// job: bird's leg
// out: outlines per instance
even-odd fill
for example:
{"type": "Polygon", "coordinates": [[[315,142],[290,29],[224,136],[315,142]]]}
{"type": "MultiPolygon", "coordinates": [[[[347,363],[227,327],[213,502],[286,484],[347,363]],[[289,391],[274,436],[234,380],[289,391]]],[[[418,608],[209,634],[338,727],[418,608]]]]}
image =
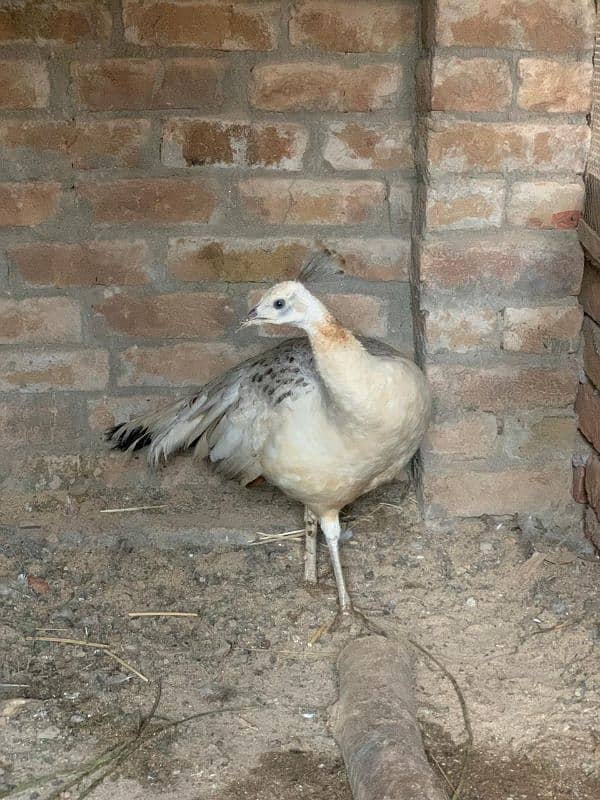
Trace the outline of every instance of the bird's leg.
{"type": "Polygon", "coordinates": [[[346,588],[345,582],[339,555],[339,540],[341,531],[339,519],[337,512],[333,512],[327,514],[320,518],[320,524],[327,541],[338,591],[340,610],[342,614],[350,614],[353,612],[351,600],[346,588]]]}
{"type": "Polygon", "coordinates": [[[306,506],[305,509],[305,581],[312,584],[317,584],[317,548],[318,520],[306,506]]]}

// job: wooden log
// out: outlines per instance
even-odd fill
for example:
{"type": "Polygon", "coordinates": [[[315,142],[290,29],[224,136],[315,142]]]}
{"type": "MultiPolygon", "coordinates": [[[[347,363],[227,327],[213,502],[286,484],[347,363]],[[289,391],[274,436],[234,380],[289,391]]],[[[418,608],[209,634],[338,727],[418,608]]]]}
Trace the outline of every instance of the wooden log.
{"type": "Polygon", "coordinates": [[[369,636],[355,640],[345,647],[338,658],[339,698],[330,711],[330,722],[333,733],[343,755],[354,800],[447,800],[425,755],[421,734],[416,719],[416,706],[412,662],[408,644],[378,636],[369,636]]]}

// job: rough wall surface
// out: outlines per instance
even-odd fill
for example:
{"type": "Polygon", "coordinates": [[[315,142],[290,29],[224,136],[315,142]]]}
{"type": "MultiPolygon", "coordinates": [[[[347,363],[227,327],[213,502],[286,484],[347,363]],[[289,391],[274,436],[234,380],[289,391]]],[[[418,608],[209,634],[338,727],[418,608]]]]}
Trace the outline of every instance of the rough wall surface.
{"type": "Polygon", "coordinates": [[[146,484],[157,489],[195,480],[188,464],[151,477],[142,463],[107,453],[101,441],[101,429],[126,415],[199,384],[273,339],[235,330],[260,285],[293,275],[317,240],[332,245],[347,258],[348,281],[330,301],[342,319],[360,330],[413,350],[408,282],[413,166],[414,75],[417,49],[418,7],[412,2],[320,2],[221,2],[217,0],[40,0],[25,2],[0,2],[0,421],[2,491],[34,508],[69,507],[91,497],[138,495],[146,484]]]}
{"type": "Polygon", "coordinates": [[[594,2],[554,0],[439,0],[427,7],[424,57],[419,65],[421,216],[417,230],[417,264],[422,315],[418,332],[419,348],[436,392],[436,417],[423,455],[424,491],[428,516],[432,523],[453,515],[516,514],[539,516],[547,524],[578,526],[582,514],[571,498],[571,457],[583,445],[577,438],[573,407],[577,384],[579,333],[583,315],[577,301],[584,260],[575,230],[582,206],[584,170],[588,148],[594,2]]]}

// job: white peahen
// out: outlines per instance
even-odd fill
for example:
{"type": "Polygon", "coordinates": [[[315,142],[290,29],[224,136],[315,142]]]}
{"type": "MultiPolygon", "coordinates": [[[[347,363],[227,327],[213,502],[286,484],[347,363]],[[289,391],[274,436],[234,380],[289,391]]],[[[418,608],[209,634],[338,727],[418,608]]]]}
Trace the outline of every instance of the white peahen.
{"type": "Polygon", "coordinates": [[[288,339],[272,349],[242,363],[207,384],[200,392],[111,428],[106,435],[116,448],[133,451],[149,445],[149,460],[154,465],[178,451],[193,447],[197,456],[208,458],[219,472],[246,485],[262,477],[305,506],[307,546],[306,578],[315,581],[317,520],[328,542],[342,612],[352,612],[339,557],[340,510],[359,496],[396,477],[417,451],[429,420],[430,392],[424,375],[415,364],[381,341],[357,337],[343,327],[305,285],[330,269],[328,253],[312,259],[296,281],[283,282],[270,289],[242,324],[292,325],[304,330],[308,337],[288,339]]]}

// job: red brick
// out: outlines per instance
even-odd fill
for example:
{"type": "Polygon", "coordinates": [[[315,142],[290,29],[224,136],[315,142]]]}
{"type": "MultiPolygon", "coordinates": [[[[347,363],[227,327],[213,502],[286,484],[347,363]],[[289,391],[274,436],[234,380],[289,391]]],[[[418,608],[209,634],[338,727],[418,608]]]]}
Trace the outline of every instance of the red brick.
{"type": "Polygon", "coordinates": [[[250,103],[257,108],[273,111],[312,111],[365,112],[394,107],[402,75],[401,66],[394,64],[369,64],[352,68],[340,65],[311,62],[294,62],[290,63],[260,65],[253,69],[250,90],[250,103]]]}
{"type": "Polygon", "coordinates": [[[414,5],[395,2],[380,2],[374,3],[363,0],[299,0],[293,8],[289,26],[290,40],[293,45],[315,47],[328,52],[391,52],[400,47],[414,44],[416,28],[417,11],[414,5]]]}
{"type": "Polygon", "coordinates": [[[582,433],[589,442],[593,445],[595,449],[600,451],[600,391],[596,390],[592,384],[589,383],[579,384],[578,394],[576,399],[575,410],[578,416],[579,428],[582,433]]]}
{"type": "Polygon", "coordinates": [[[336,122],[329,126],[327,137],[323,153],[324,159],[335,169],[380,169],[384,170],[411,169],[414,163],[411,140],[412,132],[410,125],[396,122],[392,124],[374,123],[355,122],[336,122]]]}
{"type": "Polygon", "coordinates": [[[49,152],[57,154],[62,157],[68,165],[76,169],[88,169],[143,166],[143,148],[148,144],[151,127],[149,120],[116,120],[66,122],[12,121],[0,124],[0,144],[5,158],[9,158],[27,172],[27,157],[46,157],[49,152]]]}
{"type": "Polygon", "coordinates": [[[87,62],[75,62],[71,66],[74,97],[79,107],[92,111],[161,109],[178,108],[200,108],[204,110],[220,108],[223,102],[222,80],[228,68],[228,62],[209,58],[177,58],[164,60],[135,58],[121,58],[87,62]]]}
{"type": "Polygon", "coordinates": [[[483,368],[452,365],[433,365],[428,368],[428,373],[438,405],[443,408],[487,411],[494,412],[533,408],[560,408],[572,406],[577,388],[575,366],[568,363],[557,369],[506,365],[483,368]]]}
{"type": "Polygon", "coordinates": [[[0,227],[5,226],[25,227],[38,225],[55,216],[58,211],[60,195],[60,186],[55,183],[0,183],[0,227]]]}
{"type": "Polygon", "coordinates": [[[0,110],[21,110],[38,109],[46,107],[49,99],[50,89],[48,74],[45,66],[39,62],[21,61],[0,61],[0,110]]]}
{"type": "Polygon", "coordinates": [[[279,2],[230,2],[185,0],[124,0],[123,17],[126,40],[139,45],[166,47],[193,47],[223,50],[251,50],[266,51],[274,49],[277,45],[278,32],[279,2]]]}
{"type": "Polygon", "coordinates": [[[585,472],[585,488],[589,504],[596,514],[600,514],[600,459],[597,454],[593,454],[587,460],[585,472]]]}
{"type": "Polygon", "coordinates": [[[3,349],[0,353],[0,391],[20,389],[30,392],[57,390],[72,390],[91,391],[104,389],[108,380],[108,353],[100,350],[85,350],[62,352],[37,351],[33,352],[11,352],[3,349]]]}
{"type": "Polygon", "coordinates": [[[493,472],[454,470],[448,474],[431,474],[425,477],[425,490],[426,502],[430,504],[433,510],[454,516],[475,517],[486,514],[497,515],[529,514],[544,511],[559,511],[570,504],[570,464],[568,458],[541,468],[527,469],[510,468],[504,471],[493,472]]]}
{"type": "Polygon", "coordinates": [[[4,450],[16,450],[40,446],[45,448],[61,444],[72,445],[81,435],[81,427],[77,422],[77,409],[71,397],[53,393],[49,394],[9,396],[0,403],[0,446],[4,450]]]}
{"type": "Polygon", "coordinates": [[[508,48],[562,53],[590,50],[593,46],[593,30],[594,16],[591,4],[584,2],[566,2],[562,0],[467,0],[439,0],[437,20],[437,41],[440,46],[454,46],[484,48],[508,48]]]}
{"type": "Polygon", "coordinates": [[[308,143],[308,131],[303,127],[292,123],[235,121],[225,120],[178,118],[169,121],[165,128],[162,141],[162,162],[168,166],[177,167],[191,166],[252,167],[274,168],[288,170],[302,170],[302,159],[308,143]]]}
{"type": "Polygon", "coordinates": [[[312,249],[308,241],[289,239],[216,239],[212,237],[181,237],[169,239],[168,265],[169,273],[176,279],[186,281],[201,281],[248,282],[293,279],[299,272],[304,262],[312,249]]]}
{"type": "Polygon", "coordinates": [[[592,542],[599,551],[600,549],[600,517],[595,513],[593,509],[590,508],[586,509],[585,524],[585,531],[586,535],[592,542]]]}
{"type": "Polygon", "coordinates": [[[233,319],[233,310],[226,295],[199,292],[138,296],[115,294],[98,305],[95,310],[103,317],[108,329],[120,334],[141,337],[195,338],[215,338],[221,336],[231,326],[233,319]]]}
{"type": "MultiPolygon", "coordinates": [[[[212,237],[182,237],[171,239],[169,243],[168,265],[170,274],[178,280],[191,281],[208,281],[245,282],[294,279],[299,273],[305,261],[317,246],[308,240],[296,239],[216,239],[212,237]]],[[[369,280],[408,280],[408,271],[410,259],[410,241],[398,239],[337,239],[324,242],[344,259],[344,271],[347,275],[369,280]]]]}
{"type": "Polygon", "coordinates": [[[231,345],[219,343],[199,344],[195,342],[185,342],[152,348],[133,347],[120,354],[120,374],[117,381],[120,386],[197,386],[202,385],[242,361],[246,354],[231,345]]]}
{"type": "Polygon", "coordinates": [[[507,293],[517,295],[520,300],[533,299],[560,298],[567,294],[576,295],[579,290],[583,265],[583,256],[575,233],[554,233],[505,232],[501,234],[463,236],[459,238],[449,235],[429,239],[424,242],[421,260],[421,277],[427,289],[454,291],[461,289],[471,292],[475,290],[497,294],[507,293]]]}
{"type": "Polygon", "coordinates": [[[442,456],[469,460],[474,459],[486,458],[492,455],[498,439],[496,417],[492,414],[472,412],[466,414],[459,419],[433,423],[429,428],[423,447],[425,453],[429,455],[442,456]]]}
{"type": "Polygon", "coordinates": [[[382,214],[385,202],[385,185],[376,181],[358,181],[334,179],[326,180],[267,179],[258,178],[242,181],[239,185],[240,197],[248,215],[271,224],[297,224],[354,225],[372,221],[382,214]]]}
{"type": "Polygon", "coordinates": [[[435,111],[466,112],[501,112],[509,107],[512,96],[512,80],[508,63],[502,59],[482,58],[462,58],[456,57],[444,58],[438,57],[433,59],[432,70],[432,82],[431,109],[435,111]]]}
{"type": "Polygon", "coordinates": [[[437,172],[509,172],[517,170],[531,170],[533,164],[538,172],[566,171],[573,173],[582,173],[585,166],[589,141],[589,127],[585,124],[563,124],[535,122],[476,122],[456,120],[435,120],[431,124],[428,145],[430,170],[437,172]]]}
{"type": "MultiPolygon", "coordinates": [[[[388,306],[387,302],[373,296],[354,293],[356,294],[329,294],[321,296],[322,300],[340,322],[351,330],[361,335],[379,338],[385,338],[388,333],[388,306]]],[[[258,327],[262,334],[268,336],[283,337],[299,335],[299,330],[291,326],[262,325],[258,327]]],[[[265,290],[254,290],[248,294],[248,309],[257,304],[265,293],[265,290]]]]}
{"type": "Polygon", "coordinates": [[[110,38],[112,24],[111,15],[107,8],[96,0],[52,0],[48,2],[41,0],[29,0],[21,5],[8,8],[0,8],[0,43],[10,44],[32,43],[36,45],[73,45],[85,42],[95,44],[100,41],[107,42],[110,38]]]}
{"type": "Polygon", "coordinates": [[[152,178],[150,179],[135,179],[107,182],[82,183],[77,188],[78,197],[90,203],[96,223],[115,223],[124,224],[151,223],[161,225],[184,223],[200,223],[210,221],[217,204],[217,198],[212,185],[206,180],[198,181],[170,178],[152,178]]]}
{"type": "Polygon", "coordinates": [[[583,331],[584,349],[583,358],[584,370],[596,387],[600,388],[600,326],[593,322],[591,318],[586,316],[583,323],[583,331]]]}
{"type": "Polygon", "coordinates": [[[586,113],[590,109],[591,101],[592,61],[578,62],[567,62],[548,59],[534,59],[526,58],[519,61],[519,76],[520,84],[517,97],[519,107],[528,110],[538,112],[586,113]]]}
{"type": "Polygon", "coordinates": [[[49,344],[60,342],[76,342],[81,340],[81,317],[78,304],[70,298],[62,297],[37,297],[20,300],[0,298],[0,344],[23,343],[49,344]]]}
{"type": "Polygon", "coordinates": [[[600,268],[596,266],[588,259],[586,259],[581,288],[580,301],[586,314],[590,316],[596,323],[600,324],[600,268]]]}
{"type": "Polygon", "coordinates": [[[381,238],[375,239],[362,238],[358,239],[340,239],[328,240],[324,243],[344,258],[343,268],[346,275],[355,277],[370,281],[408,281],[411,256],[411,244],[408,238],[381,238]]]}
{"type": "Polygon", "coordinates": [[[424,336],[426,352],[433,353],[447,351],[459,353],[492,348],[499,349],[498,320],[498,315],[496,311],[488,309],[452,309],[447,307],[442,309],[434,309],[426,313],[424,321],[424,336]]]}
{"type": "Polygon", "coordinates": [[[428,188],[426,212],[426,220],[428,228],[442,230],[496,227],[502,226],[505,194],[505,184],[503,180],[457,179],[432,183],[428,188]]]}
{"type": "Polygon", "coordinates": [[[572,306],[549,306],[533,308],[505,308],[504,313],[503,348],[507,351],[535,353],[564,352],[572,352],[577,348],[582,321],[582,309],[577,305],[572,306]]]}
{"type": "Polygon", "coordinates": [[[113,285],[139,285],[148,283],[151,279],[147,266],[149,256],[147,244],[144,240],[122,241],[110,241],[99,240],[72,244],[54,242],[19,245],[8,248],[9,261],[18,269],[23,280],[32,285],[49,286],[61,288],[68,287],[108,286],[113,285]]]}
{"type": "Polygon", "coordinates": [[[528,227],[554,229],[576,228],[582,211],[584,191],[582,182],[563,183],[552,181],[533,181],[531,182],[516,182],[511,188],[511,196],[508,204],[507,217],[509,223],[528,227]]]}

